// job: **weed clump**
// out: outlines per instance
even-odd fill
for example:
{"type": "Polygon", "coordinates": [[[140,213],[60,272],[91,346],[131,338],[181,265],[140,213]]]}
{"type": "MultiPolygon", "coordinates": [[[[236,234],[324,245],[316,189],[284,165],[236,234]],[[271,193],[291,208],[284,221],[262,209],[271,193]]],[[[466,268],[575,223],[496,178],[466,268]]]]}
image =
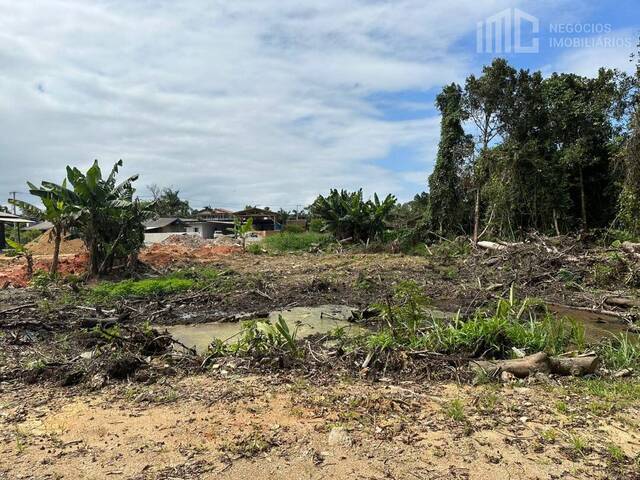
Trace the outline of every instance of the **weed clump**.
{"type": "Polygon", "coordinates": [[[429,308],[429,300],[415,282],[404,282],[397,286],[393,296],[376,305],[384,325],[379,331],[365,336],[363,342],[368,349],[380,352],[387,350],[421,350],[445,354],[456,354],[474,357],[509,358],[515,348],[531,353],[542,351],[551,354],[563,353],[570,344],[582,345],[585,333],[577,324],[551,314],[542,303],[528,299],[519,302],[512,291],[509,299],[499,299],[494,312],[478,311],[470,319],[463,319],[458,315],[452,319],[436,318],[429,308]]]}
{"type": "Polygon", "coordinates": [[[634,340],[628,333],[622,333],[602,343],[599,348],[599,354],[602,359],[604,364],[609,368],[613,370],[619,370],[629,368],[637,368],[640,364],[640,346],[637,340],[634,340]]]}

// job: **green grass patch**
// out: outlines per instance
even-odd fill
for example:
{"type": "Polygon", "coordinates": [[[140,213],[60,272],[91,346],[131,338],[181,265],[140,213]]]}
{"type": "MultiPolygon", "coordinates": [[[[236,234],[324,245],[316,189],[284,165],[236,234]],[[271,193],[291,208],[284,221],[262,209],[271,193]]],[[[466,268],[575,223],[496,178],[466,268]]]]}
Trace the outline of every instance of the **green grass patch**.
{"type": "Polygon", "coordinates": [[[626,333],[621,333],[606,341],[598,348],[598,352],[604,363],[607,367],[613,370],[619,370],[627,368],[638,368],[640,365],[640,345],[637,338],[626,333]]]}
{"type": "Polygon", "coordinates": [[[208,268],[201,268],[199,269],[191,269],[179,270],[163,276],[138,280],[130,279],[117,282],[103,282],[90,289],[87,295],[89,301],[95,302],[110,301],[127,298],[146,298],[174,294],[190,290],[211,288],[219,284],[222,272],[208,268]]]}
{"type": "Polygon", "coordinates": [[[276,253],[298,251],[308,251],[315,247],[321,248],[327,245],[333,241],[333,237],[327,234],[312,232],[297,233],[289,232],[284,232],[268,236],[257,245],[271,253],[276,253]]]}
{"type": "Polygon", "coordinates": [[[457,422],[463,422],[466,418],[465,410],[463,402],[459,399],[455,399],[445,405],[444,411],[447,416],[457,422]]]}
{"type": "Polygon", "coordinates": [[[617,379],[592,378],[588,379],[578,379],[572,386],[581,394],[588,394],[611,402],[622,403],[628,403],[640,400],[640,382],[632,379],[617,379]]]}

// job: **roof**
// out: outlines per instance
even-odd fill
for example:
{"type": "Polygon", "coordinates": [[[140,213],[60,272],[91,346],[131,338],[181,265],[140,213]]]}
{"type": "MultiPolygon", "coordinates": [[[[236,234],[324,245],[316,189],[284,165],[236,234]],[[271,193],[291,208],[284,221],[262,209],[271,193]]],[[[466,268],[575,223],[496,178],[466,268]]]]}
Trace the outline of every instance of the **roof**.
{"type": "Polygon", "coordinates": [[[53,228],[53,224],[47,221],[43,221],[27,227],[23,230],[27,231],[38,230],[42,231],[46,231],[52,228],[53,228]]]}
{"type": "Polygon", "coordinates": [[[0,212],[0,222],[7,223],[32,223],[33,221],[28,219],[22,218],[16,215],[9,213],[4,212],[0,212]]]}
{"type": "Polygon", "coordinates": [[[177,222],[183,222],[179,218],[173,217],[161,217],[154,220],[149,220],[143,223],[146,230],[152,229],[161,228],[171,225],[177,222]]]}
{"type": "Polygon", "coordinates": [[[262,209],[255,207],[239,211],[234,213],[234,215],[239,216],[276,216],[278,213],[268,210],[262,209]]]}
{"type": "Polygon", "coordinates": [[[205,208],[195,213],[196,216],[207,215],[229,215],[233,213],[231,210],[229,210],[221,208],[205,208]]]}

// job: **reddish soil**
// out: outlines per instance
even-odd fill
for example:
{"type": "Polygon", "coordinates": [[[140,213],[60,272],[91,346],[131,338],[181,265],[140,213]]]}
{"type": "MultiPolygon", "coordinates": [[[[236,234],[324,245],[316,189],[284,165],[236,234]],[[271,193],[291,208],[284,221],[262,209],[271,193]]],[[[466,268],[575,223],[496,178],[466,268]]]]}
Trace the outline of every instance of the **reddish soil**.
{"type": "Polygon", "coordinates": [[[205,245],[194,248],[182,245],[158,243],[146,248],[140,253],[140,260],[157,268],[161,268],[177,264],[210,261],[221,255],[228,255],[242,251],[241,247],[214,245],[205,245]]]}
{"type": "MultiPolygon", "coordinates": [[[[11,287],[22,288],[27,286],[29,282],[27,274],[27,268],[26,261],[21,258],[14,258],[0,257],[0,289],[11,287]]],[[[59,263],[59,273],[64,276],[72,274],[75,275],[80,275],[85,272],[88,259],[86,252],[73,255],[61,255],[59,263]]],[[[50,256],[34,257],[34,271],[48,271],[51,264],[51,260],[50,256]]]]}

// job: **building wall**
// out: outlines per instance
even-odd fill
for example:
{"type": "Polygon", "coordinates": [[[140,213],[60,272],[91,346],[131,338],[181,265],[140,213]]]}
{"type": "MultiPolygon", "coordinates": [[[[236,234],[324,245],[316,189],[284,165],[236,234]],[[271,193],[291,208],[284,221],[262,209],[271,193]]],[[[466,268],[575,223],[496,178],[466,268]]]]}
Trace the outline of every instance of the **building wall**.
{"type": "Polygon", "coordinates": [[[214,234],[215,228],[214,224],[206,222],[199,223],[189,224],[186,228],[187,233],[192,234],[196,234],[201,237],[205,239],[209,239],[213,238],[214,234]]]}

